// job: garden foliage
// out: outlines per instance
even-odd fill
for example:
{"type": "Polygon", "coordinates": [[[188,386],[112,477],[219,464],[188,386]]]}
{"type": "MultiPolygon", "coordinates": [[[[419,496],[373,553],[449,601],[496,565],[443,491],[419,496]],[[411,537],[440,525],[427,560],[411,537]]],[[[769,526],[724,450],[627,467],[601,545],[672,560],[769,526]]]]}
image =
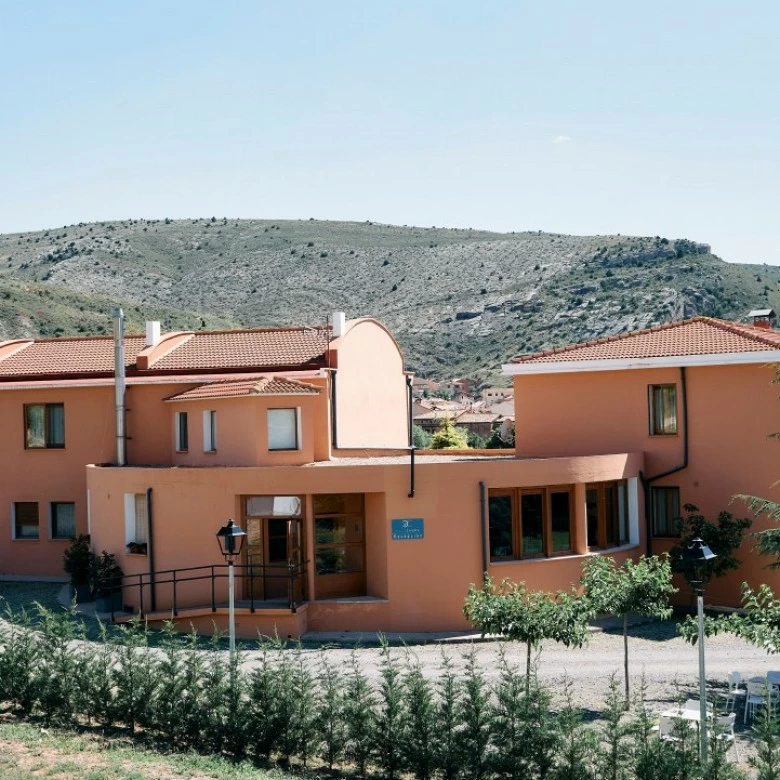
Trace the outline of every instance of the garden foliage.
{"type": "MultiPolygon", "coordinates": [[[[366,674],[355,651],[343,666],[300,647],[286,648],[279,642],[262,640],[251,662],[239,652],[233,662],[215,637],[212,649],[204,649],[195,635],[178,635],[169,627],[161,634],[151,635],[141,621],[102,633],[100,642],[87,642],[84,628],[75,614],[38,607],[30,613],[6,613],[0,624],[0,709],[60,726],[112,728],[113,733],[159,745],[162,749],[219,753],[264,765],[296,766],[301,773],[322,767],[360,777],[466,780],[538,779],[563,780],[727,780],[741,775],[715,751],[705,771],[699,766],[693,737],[666,744],[653,737],[651,719],[643,705],[631,721],[623,711],[621,688],[613,679],[600,725],[586,724],[569,696],[556,712],[551,693],[526,675],[522,656],[513,655],[511,645],[502,647],[496,669],[483,668],[473,647],[468,653],[444,652],[436,675],[427,679],[413,651],[384,647],[377,675],[366,674]]],[[[776,723],[766,722],[759,730],[755,765],[761,779],[777,778],[780,755],[776,723]]]]}

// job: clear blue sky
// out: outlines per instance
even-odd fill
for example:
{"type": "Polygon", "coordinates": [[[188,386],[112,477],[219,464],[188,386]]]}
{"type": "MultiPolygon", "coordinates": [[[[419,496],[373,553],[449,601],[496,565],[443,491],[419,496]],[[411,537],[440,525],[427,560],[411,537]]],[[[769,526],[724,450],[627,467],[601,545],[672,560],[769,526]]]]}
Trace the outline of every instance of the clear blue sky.
{"type": "Polygon", "coordinates": [[[109,2],[105,0],[0,1],[0,233],[113,218],[207,216],[371,220],[392,223],[515,230],[662,235],[710,242],[717,254],[730,261],[780,263],[780,2],[722,0],[475,2],[273,1],[109,2]]]}

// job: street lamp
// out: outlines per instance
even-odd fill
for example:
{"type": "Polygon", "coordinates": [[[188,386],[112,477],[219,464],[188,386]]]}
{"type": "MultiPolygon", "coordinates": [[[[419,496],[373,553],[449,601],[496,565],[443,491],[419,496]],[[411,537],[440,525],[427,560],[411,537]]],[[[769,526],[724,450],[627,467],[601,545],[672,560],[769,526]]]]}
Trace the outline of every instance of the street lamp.
{"type": "Polygon", "coordinates": [[[246,533],[229,518],[226,525],[220,528],[216,535],[221,551],[227,562],[229,570],[229,639],[231,658],[235,652],[235,587],[234,566],[235,558],[240,555],[246,533]]]}
{"type": "Polygon", "coordinates": [[[705,585],[711,575],[711,565],[717,556],[701,539],[696,537],[683,552],[681,558],[682,566],[686,579],[697,595],[699,661],[700,715],[700,754],[702,767],[706,765],[707,759],[707,716],[704,635],[704,613],[703,598],[705,585]]]}

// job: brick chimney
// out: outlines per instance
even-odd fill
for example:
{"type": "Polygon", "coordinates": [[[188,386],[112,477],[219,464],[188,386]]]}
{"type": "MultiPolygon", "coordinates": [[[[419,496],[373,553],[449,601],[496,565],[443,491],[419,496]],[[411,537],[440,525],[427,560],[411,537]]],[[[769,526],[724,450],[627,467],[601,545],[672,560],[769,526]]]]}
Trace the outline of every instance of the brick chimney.
{"type": "Polygon", "coordinates": [[[757,328],[768,329],[772,329],[773,326],[772,322],[776,317],[775,313],[772,309],[769,308],[765,309],[757,309],[749,312],[748,316],[753,318],[753,326],[757,328]]]}

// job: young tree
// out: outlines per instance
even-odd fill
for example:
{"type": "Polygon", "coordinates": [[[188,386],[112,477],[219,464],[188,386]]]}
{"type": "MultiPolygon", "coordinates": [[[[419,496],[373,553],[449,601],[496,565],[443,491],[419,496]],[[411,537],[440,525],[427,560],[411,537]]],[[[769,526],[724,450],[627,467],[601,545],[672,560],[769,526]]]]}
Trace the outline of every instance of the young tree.
{"type": "Polygon", "coordinates": [[[543,640],[551,639],[568,647],[581,647],[588,639],[588,621],[591,615],[589,601],[574,594],[563,592],[553,593],[528,590],[524,582],[514,583],[505,580],[497,587],[487,574],[481,589],[471,584],[463,609],[465,617],[483,634],[496,634],[511,640],[524,642],[526,646],[526,696],[530,691],[531,663],[532,650],[538,648],[543,640]]]}
{"type": "Polygon", "coordinates": [[[625,708],[630,709],[630,697],[628,649],[628,618],[633,614],[667,619],[672,613],[668,598],[677,591],[672,584],[672,572],[668,556],[641,557],[637,563],[628,558],[620,567],[613,558],[599,555],[588,558],[584,564],[581,582],[584,587],[593,612],[599,614],[612,614],[622,618],[624,647],[625,708]]]}
{"type": "Polygon", "coordinates": [[[736,518],[729,512],[723,511],[718,515],[717,522],[710,521],[700,513],[697,505],[687,504],[683,507],[687,514],[681,521],[681,539],[669,552],[673,572],[683,573],[682,560],[683,552],[695,538],[701,538],[717,556],[712,567],[712,576],[719,577],[738,568],[741,562],[735,555],[743,540],[745,532],[753,523],[749,518],[736,518]]]}
{"type": "Polygon", "coordinates": [[[467,434],[464,430],[457,428],[451,417],[446,417],[432,437],[430,447],[432,449],[465,449],[468,447],[467,434]]]}

